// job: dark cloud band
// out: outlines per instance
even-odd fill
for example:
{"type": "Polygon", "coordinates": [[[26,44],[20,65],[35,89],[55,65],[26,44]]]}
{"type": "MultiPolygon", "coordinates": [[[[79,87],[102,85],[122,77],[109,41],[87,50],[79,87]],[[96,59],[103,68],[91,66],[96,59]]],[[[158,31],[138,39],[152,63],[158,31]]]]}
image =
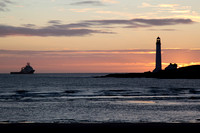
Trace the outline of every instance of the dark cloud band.
{"type": "Polygon", "coordinates": [[[30,24],[27,27],[27,24],[20,27],[4,25],[0,25],[0,37],[11,36],[40,36],[44,37],[49,36],[82,36],[89,35],[97,33],[106,34],[114,34],[114,32],[110,32],[110,29],[115,28],[115,25],[121,25],[122,28],[141,28],[146,27],[165,26],[183,24],[192,24],[195,22],[190,19],[137,19],[125,20],[120,19],[122,20],[87,20],[79,22],[80,23],[61,24],[61,21],[57,20],[52,20],[47,23],[52,25],[49,26],[36,28],[37,27],[36,25],[32,26],[29,26],[30,24]],[[95,30],[95,28],[103,28],[108,25],[113,27],[107,28],[108,31],[100,30],[95,30]]]}
{"type": "Polygon", "coordinates": [[[52,36],[81,36],[88,35],[96,33],[103,33],[105,34],[110,32],[99,31],[101,30],[82,29],[61,29],[50,27],[46,27],[37,29],[25,27],[20,27],[8,26],[0,25],[0,35],[1,37],[8,36],[39,36],[43,37],[52,36]]]}
{"type": "Polygon", "coordinates": [[[79,2],[71,3],[71,5],[88,5],[99,6],[103,6],[104,4],[100,1],[83,1],[79,2]]]}

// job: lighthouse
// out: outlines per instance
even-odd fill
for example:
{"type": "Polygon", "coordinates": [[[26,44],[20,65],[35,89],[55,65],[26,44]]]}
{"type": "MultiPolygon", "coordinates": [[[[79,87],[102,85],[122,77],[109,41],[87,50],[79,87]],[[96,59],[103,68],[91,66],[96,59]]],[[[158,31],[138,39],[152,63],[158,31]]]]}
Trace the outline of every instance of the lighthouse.
{"type": "Polygon", "coordinates": [[[162,66],[161,57],[161,41],[160,37],[158,37],[156,43],[156,67],[153,71],[153,72],[157,72],[161,70],[162,70],[162,66]]]}

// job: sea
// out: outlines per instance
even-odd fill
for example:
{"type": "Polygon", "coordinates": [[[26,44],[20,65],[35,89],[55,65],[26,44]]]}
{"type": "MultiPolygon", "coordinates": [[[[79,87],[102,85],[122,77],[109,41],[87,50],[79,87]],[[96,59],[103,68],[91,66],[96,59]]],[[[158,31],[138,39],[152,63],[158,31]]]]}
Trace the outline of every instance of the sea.
{"type": "Polygon", "coordinates": [[[21,75],[0,74],[0,123],[155,123],[200,123],[200,79],[167,79],[145,78],[97,78],[97,76],[104,76],[104,73],[65,73],[61,74],[43,74],[21,75]]]}

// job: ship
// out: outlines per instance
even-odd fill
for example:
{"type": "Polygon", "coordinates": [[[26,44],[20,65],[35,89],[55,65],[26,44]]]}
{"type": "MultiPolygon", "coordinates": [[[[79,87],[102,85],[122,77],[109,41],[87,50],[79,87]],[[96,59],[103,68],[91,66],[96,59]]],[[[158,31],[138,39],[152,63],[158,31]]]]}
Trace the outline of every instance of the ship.
{"type": "Polygon", "coordinates": [[[10,72],[10,74],[34,74],[35,70],[31,67],[29,61],[26,66],[21,68],[21,71],[19,72],[10,72]]]}

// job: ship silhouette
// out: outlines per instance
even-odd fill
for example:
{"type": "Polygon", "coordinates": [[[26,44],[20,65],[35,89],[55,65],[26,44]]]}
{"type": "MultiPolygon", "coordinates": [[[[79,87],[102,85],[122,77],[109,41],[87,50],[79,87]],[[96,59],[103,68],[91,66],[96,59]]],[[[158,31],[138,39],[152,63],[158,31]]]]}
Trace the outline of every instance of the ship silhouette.
{"type": "Polygon", "coordinates": [[[30,65],[29,61],[26,66],[21,68],[21,71],[19,72],[10,72],[10,74],[33,74],[35,71],[30,65]]]}

